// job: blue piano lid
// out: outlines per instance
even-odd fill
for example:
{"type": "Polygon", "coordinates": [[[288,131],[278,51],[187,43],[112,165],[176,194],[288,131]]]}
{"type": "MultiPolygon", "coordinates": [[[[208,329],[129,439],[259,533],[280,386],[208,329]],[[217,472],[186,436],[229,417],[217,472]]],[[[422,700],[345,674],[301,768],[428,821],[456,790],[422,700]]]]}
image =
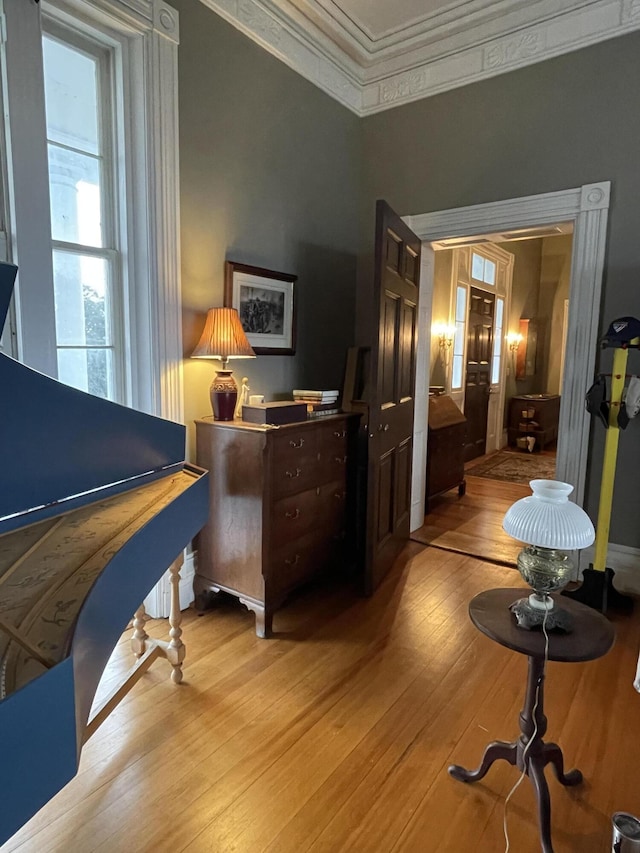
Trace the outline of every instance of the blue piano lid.
{"type": "Polygon", "coordinates": [[[0,335],[1,335],[7,315],[17,271],[17,267],[11,264],[0,262],[0,335]]]}
{"type": "MultiPolygon", "coordinates": [[[[99,497],[90,493],[139,477],[148,477],[184,462],[185,452],[185,426],[128,408],[70,387],[35,371],[0,352],[0,534],[19,525],[16,517],[33,510],[59,505],[58,512],[69,508],[64,502],[73,496],[86,502],[99,497]]],[[[0,263],[0,321],[5,319],[17,271],[14,265],[0,263]]]]}

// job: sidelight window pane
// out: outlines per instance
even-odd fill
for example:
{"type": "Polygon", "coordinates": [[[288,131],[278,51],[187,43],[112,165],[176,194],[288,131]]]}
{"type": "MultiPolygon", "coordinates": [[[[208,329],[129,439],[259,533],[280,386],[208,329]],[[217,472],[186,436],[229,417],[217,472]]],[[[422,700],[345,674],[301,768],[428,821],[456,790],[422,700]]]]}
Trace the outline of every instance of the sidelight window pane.
{"type": "Polygon", "coordinates": [[[503,330],[504,300],[497,296],[494,323],[493,350],[492,361],[491,384],[498,384],[500,380],[500,371],[502,350],[503,330]]]}
{"type": "Polygon", "coordinates": [[[452,371],[452,390],[456,390],[462,388],[464,350],[464,346],[466,334],[467,308],[467,291],[465,287],[457,286],[456,291],[455,330],[453,346],[452,371]]]}

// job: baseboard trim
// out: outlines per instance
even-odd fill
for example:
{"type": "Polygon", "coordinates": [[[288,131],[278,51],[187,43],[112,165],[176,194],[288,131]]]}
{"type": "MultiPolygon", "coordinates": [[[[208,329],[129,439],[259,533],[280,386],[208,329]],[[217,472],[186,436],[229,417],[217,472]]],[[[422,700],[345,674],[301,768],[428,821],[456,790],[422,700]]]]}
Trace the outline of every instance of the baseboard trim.
{"type": "MultiPolygon", "coordinates": [[[[608,548],[606,565],[615,571],[614,586],[619,592],[640,595],[640,549],[630,547],[613,543],[609,543],[608,548]]],[[[580,569],[579,576],[582,577],[582,570],[589,567],[593,563],[595,551],[593,546],[582,551],[580,557],[580,569]]]]}

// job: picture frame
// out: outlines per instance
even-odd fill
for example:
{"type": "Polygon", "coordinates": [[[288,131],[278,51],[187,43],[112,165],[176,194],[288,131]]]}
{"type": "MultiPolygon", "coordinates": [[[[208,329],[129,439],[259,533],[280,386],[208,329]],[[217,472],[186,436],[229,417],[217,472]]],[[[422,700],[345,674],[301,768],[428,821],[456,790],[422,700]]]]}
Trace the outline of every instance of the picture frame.
{"type": "Polygon", "coordinates": [[[250,343],[257,355],[294,355],[296,350],[296,275],[280,272],[227,260],[225,264],[224,306],[237,309],[244,330],[250,343]]]}

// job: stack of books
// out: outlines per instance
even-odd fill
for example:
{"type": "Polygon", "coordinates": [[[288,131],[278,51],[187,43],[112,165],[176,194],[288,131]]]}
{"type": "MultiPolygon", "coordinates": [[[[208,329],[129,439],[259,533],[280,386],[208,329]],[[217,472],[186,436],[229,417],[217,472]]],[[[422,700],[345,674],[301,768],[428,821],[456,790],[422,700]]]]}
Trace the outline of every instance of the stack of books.
{"type": "Polygon", "coordinates": [[[340,412],[340,408],[338,403],[339,391],[335,390],[316,390],[294,389],[293,394],[294,400],[307,403],[307,416],[309,418],[332,414],[336,414],[340,412]]]}

